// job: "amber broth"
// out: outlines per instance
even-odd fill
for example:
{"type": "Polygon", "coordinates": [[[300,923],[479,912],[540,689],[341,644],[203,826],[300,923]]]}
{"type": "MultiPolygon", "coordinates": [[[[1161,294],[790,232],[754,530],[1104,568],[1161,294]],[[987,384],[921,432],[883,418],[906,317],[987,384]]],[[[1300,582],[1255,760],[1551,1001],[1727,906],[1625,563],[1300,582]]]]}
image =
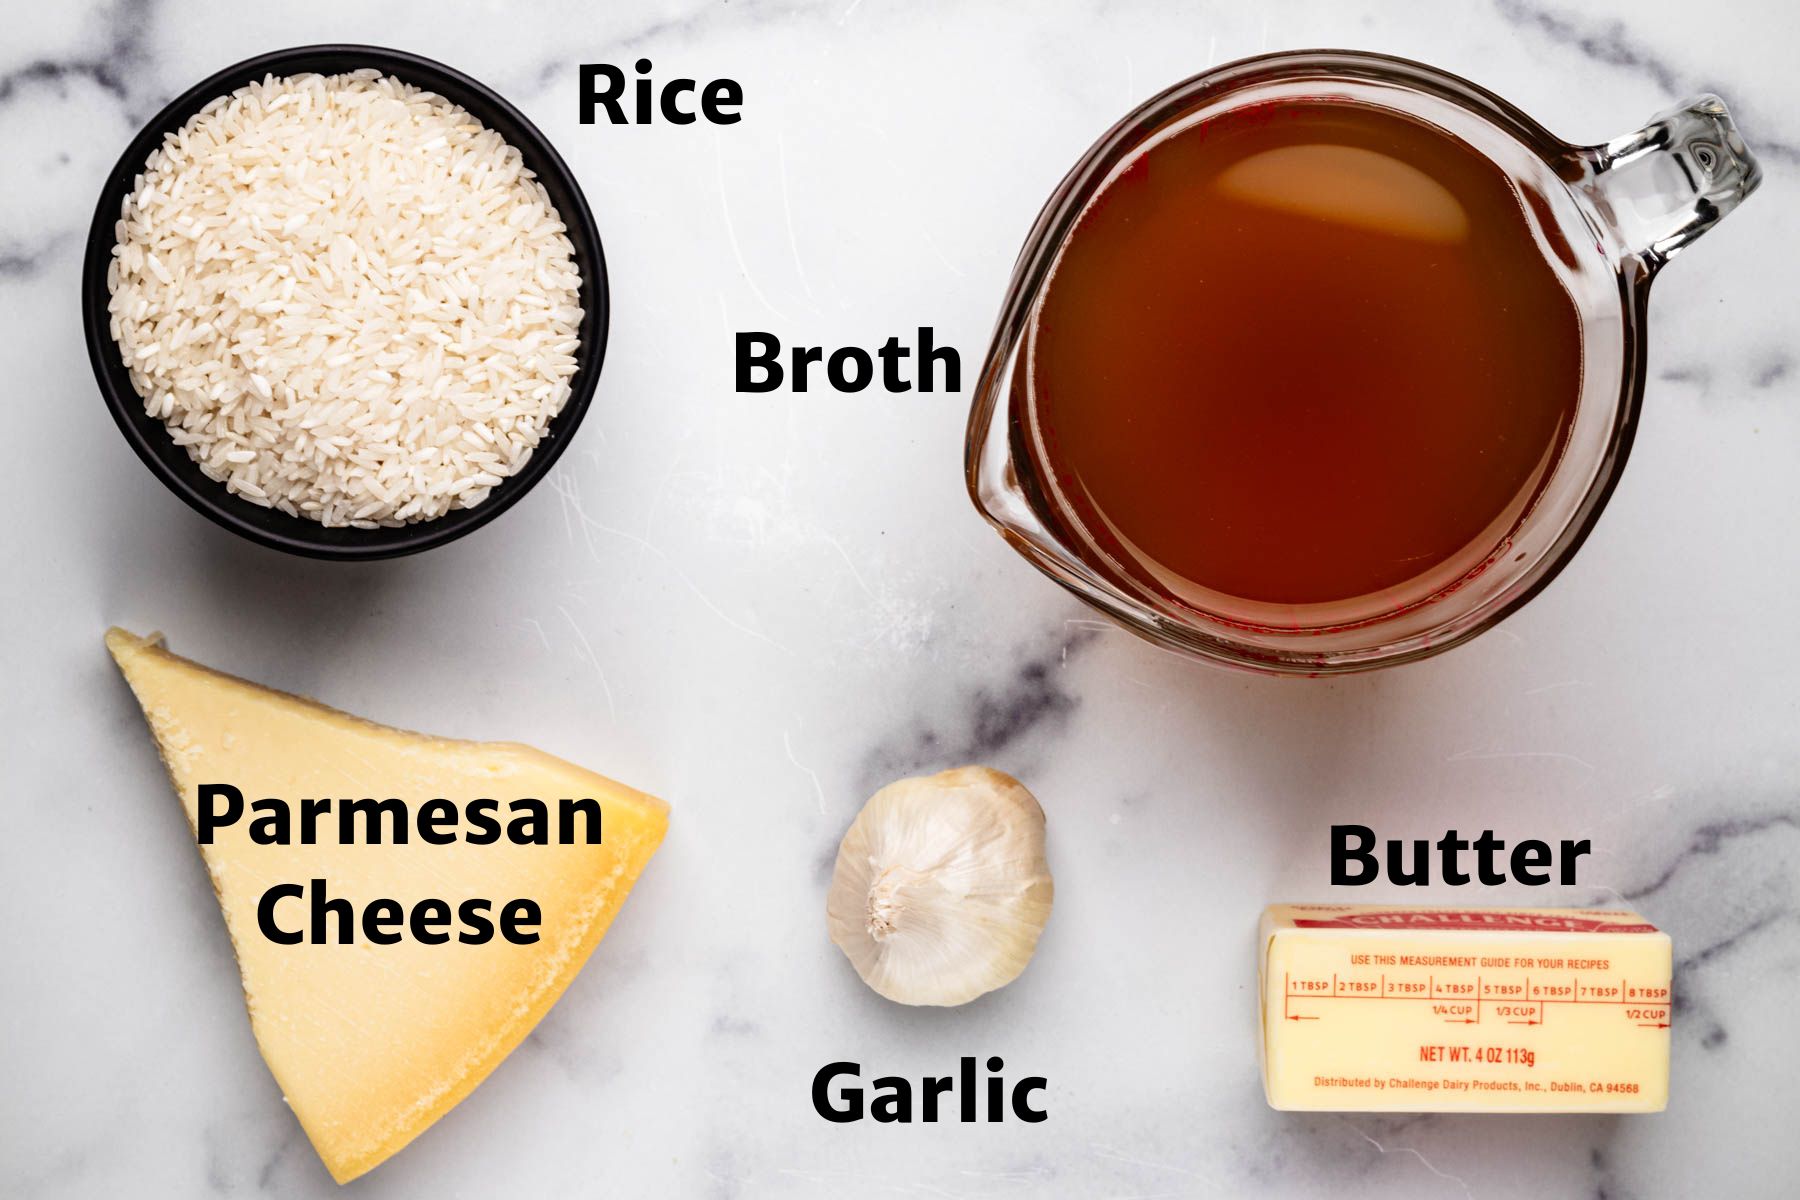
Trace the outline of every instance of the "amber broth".
{"type": "Polygon", "coordinates": [[[1149,144],[1094,199],[1067,240],[1029,327],[1022,370],[1014,372],[1016,430],[1080,556],[1177,604],[1240,619],[1298,606],[1403,607],[1454,583],[1497,553],[1547,477],[1573,418],[1581,384],[1581,334],[1576,308],[1535,237],[1512,181],[1492,162],[1447,132],[1402,114],[1344,100],[1278,101],[1225,112],[1149,144]]]}

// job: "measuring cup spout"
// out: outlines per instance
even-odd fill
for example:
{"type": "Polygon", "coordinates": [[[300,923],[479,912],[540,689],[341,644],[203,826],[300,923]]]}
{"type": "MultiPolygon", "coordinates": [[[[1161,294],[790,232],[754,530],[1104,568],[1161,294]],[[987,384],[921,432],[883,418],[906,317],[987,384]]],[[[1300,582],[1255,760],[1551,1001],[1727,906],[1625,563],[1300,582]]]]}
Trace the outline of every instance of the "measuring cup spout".
{"type": "Polygon", "coordinates": [[[1578,189],[1588,200],[1603,226],[1617,238],[1621,257],[1637,260],[1651,273],[1707,230],[1746,198],[1761,183],[1762,169],[1740,135],[1724,102],[1717,95],[1703,94],[1661,114],[1643,128],[1600,145],[1577,150],[1578,189]]]}

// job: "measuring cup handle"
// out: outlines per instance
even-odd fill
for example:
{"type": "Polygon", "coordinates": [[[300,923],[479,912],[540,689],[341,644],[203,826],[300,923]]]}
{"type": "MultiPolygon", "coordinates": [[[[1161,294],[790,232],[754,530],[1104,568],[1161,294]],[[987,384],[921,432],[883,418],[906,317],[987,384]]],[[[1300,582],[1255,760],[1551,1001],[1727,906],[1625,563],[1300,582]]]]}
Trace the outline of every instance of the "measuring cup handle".
{"type": "Polygon", "coordinates": [[[1657,116],[1643,128],[1600,145],[1576,150],[1577,190],[1585,194],[1603,224],[1618,237],[1623,255],[1636,258],[1653,272],[1737,206],[1761,183],[1762,169],[1736,129],[1725,103],[1716,95],[1702,94],[1657,116]]]}

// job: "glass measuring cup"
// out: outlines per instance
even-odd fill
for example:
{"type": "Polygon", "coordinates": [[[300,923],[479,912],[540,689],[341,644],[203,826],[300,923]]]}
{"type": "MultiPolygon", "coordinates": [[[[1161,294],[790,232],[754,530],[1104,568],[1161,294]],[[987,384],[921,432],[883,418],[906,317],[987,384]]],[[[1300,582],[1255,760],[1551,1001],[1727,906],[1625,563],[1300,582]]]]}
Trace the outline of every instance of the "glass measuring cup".
{"type": "Polygon", "coordinates": [[[1751,193],[1761,174],[1718,97],[1700,96],[1601,146],[1579,147],[1556,138],[1504,100],[1460,78],[1418,63],[1361,51],[1303,51],[1265,55],[1214,69],[1165,91],[1123,118],[1087,152],[1050,196],[1021,252],[973,398],[964,459],[969,492],[983,515],[1036,567],[1123,625],[1160,645],[1213,661],[1272,673],[1335,674],[1409,661],[1447,649],[1490,627],[1542,589],[1586,538],[1614,486],[1631,444],[1643,389],[1648,288],[1661,266],[1751,193]],[[1398,590],[1342,603],[1283,605],[1236,602],[1216,609],[1160,589],[1097,550],[1049,477],[1051,468],[1031,446],[1019,406],[1022,347],[1062,250],[1088,205],[1148,144],[1235,108],[1301,100],[1340,100],[1406,114],[1458,138],[1503,171],[1520,198],[1545,258],[1573,302],[1581,334],[1581,380],[1575,412],[1561,449],[1534,495],[1490,546],[1476,546],[1451,579],[1420,596],[1398,590]]]}

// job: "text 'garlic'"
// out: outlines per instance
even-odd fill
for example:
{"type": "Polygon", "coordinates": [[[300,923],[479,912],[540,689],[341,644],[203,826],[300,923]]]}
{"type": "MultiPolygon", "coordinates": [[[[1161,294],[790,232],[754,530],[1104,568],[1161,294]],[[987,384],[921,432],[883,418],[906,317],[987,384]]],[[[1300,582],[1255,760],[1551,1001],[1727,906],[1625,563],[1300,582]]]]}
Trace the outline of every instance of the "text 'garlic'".
{"type": "Polygon", "coordinates": [[[888,784],[869,799],[840,844],[827,904],[829,934],[869,986],[888,999],[911,1005],[958,1006],[1016,979],[1030,960],[1052,907],[1053,885],[1045,855],[1045,816],[1038,802],[1016,779],[988,768],[966,767],[888,784]]]}

